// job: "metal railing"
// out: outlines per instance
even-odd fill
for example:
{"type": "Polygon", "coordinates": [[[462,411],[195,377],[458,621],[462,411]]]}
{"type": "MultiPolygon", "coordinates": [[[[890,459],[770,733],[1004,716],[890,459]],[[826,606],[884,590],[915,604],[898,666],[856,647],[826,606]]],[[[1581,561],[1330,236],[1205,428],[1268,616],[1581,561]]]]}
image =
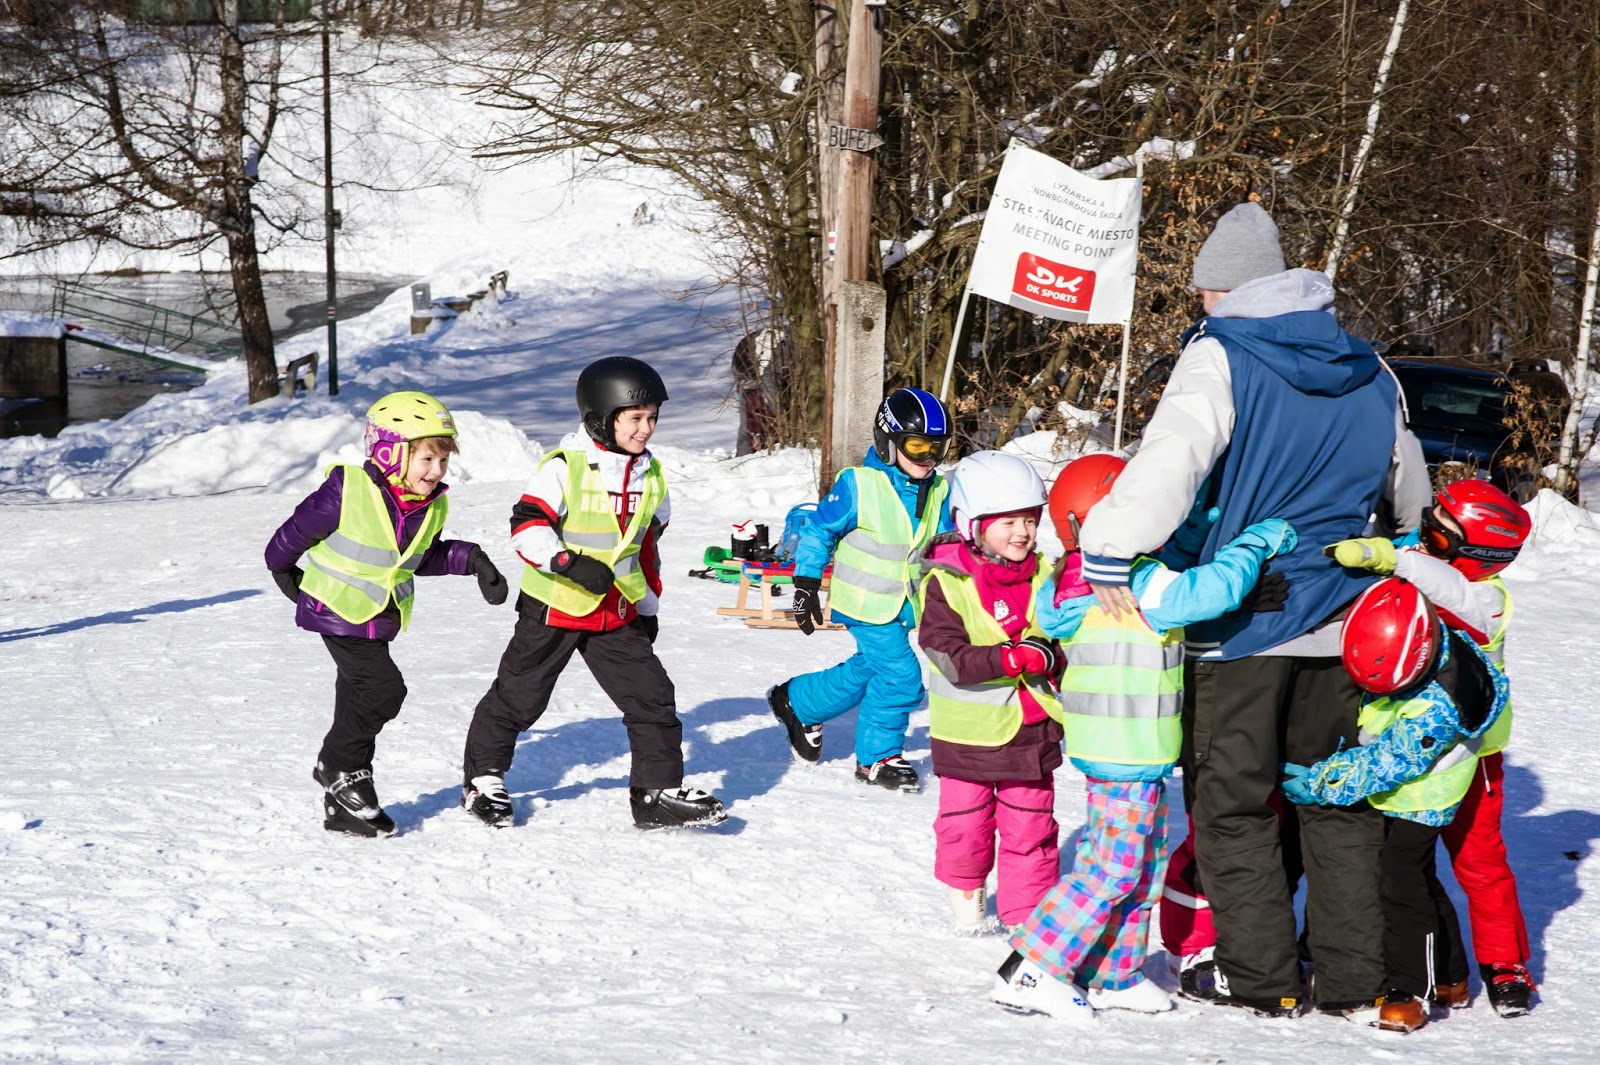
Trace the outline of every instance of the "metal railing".
{"type": "Polygon", "coordinates": [[[159,351],[196,353],[216,357],[238,357],[242,352],[242,340],[238,327],[141,300],[113,294],[78,281],[57,280],[52,301],[52,316],[97,329],[129,342],[129,348],[115,348],[136,356],[146,352],[154,359],[159,351]]]}

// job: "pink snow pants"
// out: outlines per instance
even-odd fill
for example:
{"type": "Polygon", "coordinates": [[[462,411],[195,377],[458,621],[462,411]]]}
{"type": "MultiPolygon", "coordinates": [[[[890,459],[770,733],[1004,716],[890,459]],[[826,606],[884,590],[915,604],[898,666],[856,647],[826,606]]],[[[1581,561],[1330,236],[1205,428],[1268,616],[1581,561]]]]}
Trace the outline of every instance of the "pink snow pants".
{"type": "Polygon", "coordinates": [[[977,783],[940,776],[939,811],[935,825],[936,843],[935,877],[949,887],[971,890],[982,886],[996,865],[996,841],[998,837],[997,916],[1008,927],[1020,924],[1060,878],[1059,827],[1053,816],[1054,792],[1053,779],[977,783]]]}

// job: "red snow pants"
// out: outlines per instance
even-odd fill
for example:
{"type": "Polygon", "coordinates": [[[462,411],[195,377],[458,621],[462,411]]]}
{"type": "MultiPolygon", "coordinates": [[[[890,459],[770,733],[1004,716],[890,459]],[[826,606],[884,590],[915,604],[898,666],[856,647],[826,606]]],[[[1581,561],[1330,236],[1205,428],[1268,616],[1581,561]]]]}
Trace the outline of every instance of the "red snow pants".
{"type": "Polygon", "coordinates": [[[1472,786],[1449,825],[1445,827],[1441,835],[1452,860],[1455,876],[1467,898],[1473,953],[1480,964],[1525,963],[1530,957],[1529,939],[1518,897],[1515,878],[1509,865],[1501,828],[1502,809],[1503,755],[1499,752],[1481,759],[1472,786]]]}

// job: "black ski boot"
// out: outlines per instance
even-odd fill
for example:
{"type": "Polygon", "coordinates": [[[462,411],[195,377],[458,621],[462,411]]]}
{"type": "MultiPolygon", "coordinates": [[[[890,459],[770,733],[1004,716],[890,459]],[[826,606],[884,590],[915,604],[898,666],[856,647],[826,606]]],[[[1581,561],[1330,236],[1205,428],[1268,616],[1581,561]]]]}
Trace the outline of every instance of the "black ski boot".
{"type": "Polygon", "coordinates": [[[326,769],[319,761],[313,770],[313,778],[323,789],[324,829],[367,837],[387,837],[396,833],[395,823],[382,809],[377,798],[370,768],[336,772],[326,769]]]}
{"type": "Polygon", "coordinates": [[[1487,995],[1494,1010],[1500,1017],[1513,1017],[1525,1014],[1531,1009],[1531,995],[1537,988],[1525,966],[1513,963],[1480,964],[1480,972],[1487,995]]]}
{"type": "Polygon", "coordinates": [[[822,736],[822,725],[807,725],[798,719],[788,697],[788,681],[767,690],[767,701],[772,713],[786,729],[789,742],[795,753],[803,760],[814,763],[820,759],[822,736]]]}
{"type": "Polygon", "coordinates": [[[880,760],[869,767],[858,764],[855,771],[855,779],[860,782],[892,790],[908,792],[916,792],[920,790],[920,779],[915,769],[902,757],[897,755],[880,760]]]}
{"type": "Polygon", "coordinates": [[[476,818],[491,827],[500,828],[512,824],[514,814],[512,804],[505,789],[502,776],[489,774],[475,777],[463,787],[461,806],[476,818]]]}
{"type": "Polygon", "coordinates": [[[720,823],[728,817],[724,806],[714,795],[697,788],[680,787],[676,789],[652,789],[630,788],[630,802],[636,827],[643,829],[690,826],[707,827],[720,823]]]}
{"type": "Polygon", "coordinates": [[[1201,1002],[1215,1000],[1219,994],[1216,963],[1214,959],[1214,948],[1208,947],[1181,958],[1179,978],[1179,993],[1182,997],[1201,1002]]]}

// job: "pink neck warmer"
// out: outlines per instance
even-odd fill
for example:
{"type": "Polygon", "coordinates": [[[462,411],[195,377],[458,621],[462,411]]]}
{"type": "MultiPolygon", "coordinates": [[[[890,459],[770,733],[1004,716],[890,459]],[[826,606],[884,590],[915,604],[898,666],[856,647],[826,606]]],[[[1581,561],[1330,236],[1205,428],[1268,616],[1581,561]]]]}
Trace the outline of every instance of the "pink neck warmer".
{"type": "Polygon", "coordinates": [[[1006,634],[1014,640],[1026,627],[1032,580],[1038,565],[1037,555],[1031,555],[1020,563],[1004,560],[995,562],[968,548],[968,561],[979,599],[985,609],[999,621],[1006,634]]]}
{"type": "Polygon", "coordinates": [[[1066,556],[1065,565],[1058,579],[1053,602],[1057,607],[1068,598],[1075,598],[1091,593],[1090,585],[1082,578],[1082,554],[1075,551],[1066,556]]]}

